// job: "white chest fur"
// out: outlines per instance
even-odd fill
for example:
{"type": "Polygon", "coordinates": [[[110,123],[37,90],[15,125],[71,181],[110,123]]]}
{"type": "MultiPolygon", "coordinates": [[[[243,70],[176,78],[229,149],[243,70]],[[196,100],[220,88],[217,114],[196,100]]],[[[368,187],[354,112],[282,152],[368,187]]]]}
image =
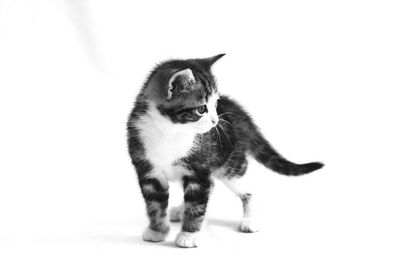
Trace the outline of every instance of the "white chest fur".
{"type": "Polygon", "coordinates": [[[169,119],[162,116],[154,106],[150,106],[149,111],[138,120],[135,125],[139,131],[140,138],[145,148],[146,157],[153,166],[153,169],[151,175],[158,179],[166,181],[169,180],[173,180],[181,178],[187,171],[182,165],[177,164],[177,161],[189,154],[193,146],[195,134],[189,131],[186,131],[179,126],[172,123],[169,119]]]}

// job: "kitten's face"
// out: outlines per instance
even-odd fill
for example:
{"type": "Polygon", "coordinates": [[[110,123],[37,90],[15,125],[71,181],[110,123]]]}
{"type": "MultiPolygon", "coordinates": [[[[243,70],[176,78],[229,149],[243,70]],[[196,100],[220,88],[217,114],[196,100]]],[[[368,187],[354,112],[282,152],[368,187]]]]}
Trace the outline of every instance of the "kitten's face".
{"type": "Polygon", "coordinates": [[[206,133],[218,124],[218,117],[216,109],[219,97],[218,93],[214,90],[208,94],[201,94],[193,92],[192,94],[188,94],[177,99],[172,103],[157,106],[159,112],[168,120],[173,123],[173,127],[197,133],[206,133]]]}
{"type": "Polygon", "coordinates": [[[180,130],[189,131],[196,133],[205,133],[218,124],[218,116],[216,111],[218,96],[215,80],[211,72],[211,66],[220,58],[225,54],[221,54],[213,57],[202,59],[183,60],[167,61],[157,67],[148,81],[146,95],[154,102],[158,111],[170,127],[180,130]]]}

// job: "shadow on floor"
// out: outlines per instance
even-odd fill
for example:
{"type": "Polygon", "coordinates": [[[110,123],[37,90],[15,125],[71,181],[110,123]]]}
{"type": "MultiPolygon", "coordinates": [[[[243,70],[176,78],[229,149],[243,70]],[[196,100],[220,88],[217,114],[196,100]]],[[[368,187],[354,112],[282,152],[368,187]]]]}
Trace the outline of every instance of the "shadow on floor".
{"type": "Polygon", "coordinates": [[[233,220],[229,220],[217,218],[208,218],[206,222],[207,226],[220,226],[235,229],[233,230],[237,230],[238,224],[238,222],[233,220]]]}

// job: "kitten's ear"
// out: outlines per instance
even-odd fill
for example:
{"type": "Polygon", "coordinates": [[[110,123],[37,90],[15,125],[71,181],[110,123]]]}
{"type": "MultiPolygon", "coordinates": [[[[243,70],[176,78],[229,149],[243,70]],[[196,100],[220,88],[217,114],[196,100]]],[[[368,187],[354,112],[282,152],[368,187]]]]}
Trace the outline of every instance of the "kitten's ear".
{"type": "Polygon", "coordinates": [[[225,56],[225,53],[221,54],[219,54],[215,56],[207,58],[201,59],[200,60],[202,63],[203,64],[207,66],[207,67],[211,67],[215,62],[224,56],[225,56]]]}
{"type": "Polygon", "coordinates": [[[195,81],[192,71],[188,68],[176,72],[172,75],[170,79],[169,78],[168,87],[167,100],[169,100],[172,98],[174,86],[181,86],[180,90],[184,90],[186,85],[195,81]]]}

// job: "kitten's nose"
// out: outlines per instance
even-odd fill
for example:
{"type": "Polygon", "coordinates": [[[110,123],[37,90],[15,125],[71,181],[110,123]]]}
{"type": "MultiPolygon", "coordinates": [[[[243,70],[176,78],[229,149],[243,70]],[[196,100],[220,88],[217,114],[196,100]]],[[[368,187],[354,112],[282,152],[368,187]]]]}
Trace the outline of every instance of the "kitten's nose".
{"type": "Polygon", "coordinates": [[[216,118],[212,118],[211,121],[215,127],[218,123],[218,119],[216,118]]]}

